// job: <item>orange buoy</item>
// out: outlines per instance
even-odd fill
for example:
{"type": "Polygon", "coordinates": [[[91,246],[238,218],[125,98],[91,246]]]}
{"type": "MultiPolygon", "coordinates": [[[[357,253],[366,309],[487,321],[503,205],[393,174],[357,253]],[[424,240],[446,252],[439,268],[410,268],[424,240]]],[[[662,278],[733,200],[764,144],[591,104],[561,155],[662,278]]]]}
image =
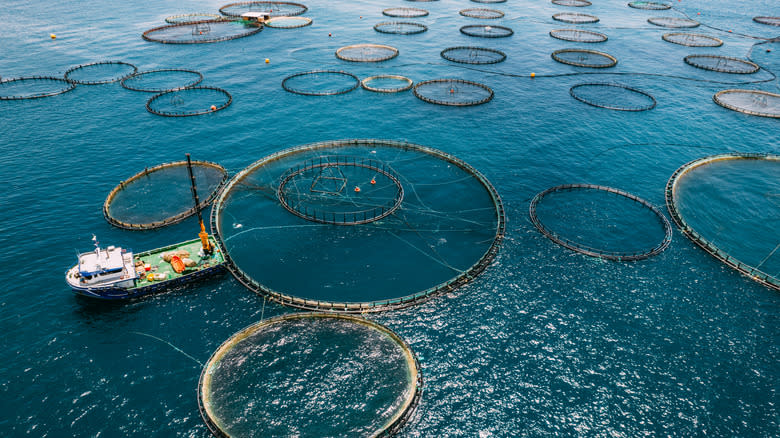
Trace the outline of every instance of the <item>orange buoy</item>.
{"type": "Polygon", "coordinates": [[[530,75],[531,78],[534,78],[535,76],[535,72],[532,72],[530,75]]]}
{"type": "Polygon", "coordinates": [[[211,111],[216,111],[217,109],[218,108],[214,105],[211,105],[210,107],[211,111]]]}
{"type": "Polygon", "coordinates": [[[362,190],[357,186],[354,188],[354,190],[357,194],[358,193],[362,190]]]}
{"type": "Polygon", "coordinates": [[[451,88],[449,91],[451,94],[454,94],[455,90],[451,88]]]}
{"type": "Polygon", "coordinates": [[[50,38],[52,39],[56,39],[56,35],[52,33],[51,35],[50,33],[50,38]]]}
{"type": "Polygon", "coordinates": [[[265,61],[266,64],[270,63],[270,59],[268,58],[266,58],[265,61]]]}
{"type": "Polygon", "coordinates": [[[369,182],[373,185],[376,184],[376,180],[372,178],[373,179],[369,182]]]}

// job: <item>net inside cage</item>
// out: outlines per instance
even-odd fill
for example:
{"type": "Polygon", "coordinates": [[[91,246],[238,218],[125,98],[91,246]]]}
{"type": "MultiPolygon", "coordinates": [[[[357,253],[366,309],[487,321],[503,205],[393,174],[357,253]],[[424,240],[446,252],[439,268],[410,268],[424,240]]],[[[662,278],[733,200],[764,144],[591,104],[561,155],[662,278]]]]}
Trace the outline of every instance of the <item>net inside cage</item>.
{"type": "Polygon", "coordinates": [[[671,8],[671,5],[669,4],[657,2],[643,1],[633,1],[629,3],[628,2],[628,6],[636,9],[651,10],[667,10],[671,8]]]}
{"type": "Polygon", "coordinates": [[[597,32],[578,29],[556,29],[549,32],[551,37],[567,41],[590,43],[597,43],[607,41],[607,35],[597,32]]]}
{"type": "Polygon", "coordinates": [[[757,72],[760,68],[757,64],[744,60],[736,58],[714,55],[690,55],[685,57],[684,61],[688,64],[701,69],[726,73],[743,74],[749,74],[757,72]]]}
{"type": "Polygon", "coordinates": [[[355,89],[360,85],[360,81],[355,75],[343,71],[327,70],[318,70],[314,71],[304,72],[294,74],[285,78],[282,83],[282,87],[287,91],[295,94],[319,96],[344,94],[355,89]]]}
{"type": "Polygon", "coordinates": [[[166,17],[165,22],[171,24],[177,24],[197,21],[218,20],[223,18],[223,16],[218,14],[208,13],[189,13],[185,14],[180,14],[166,17]]]}
{"type": "Polygon", "coordinates": [[[723,41],[715,37],[700,34],[688,33],[667,33],[662,36],[662,39],[668,42],[680,45],[692,47],[718,47],[723,45],[723,41]]]}
{"type": "Polygon", "coordinates": [[[555,60],[561,63],[575,66],[593,68],[608,68],[617,65],[617,59],[610,55],[602,52],[588,50],[572,49],[564,49],[553,52],[551,56],[555,60]]]}
{"type": "Polygon", "coordinates": [[[396,48],[387,45],[371,44],[357,44],[339,48],[336,52],[336,57],[343,60],[355,62],[379,62],[388,60],[398,56],[399,52],[396,48]]]}
{"type": "Polygon", "coordinates": [[[151,98],[147,103],[146,107],[149,112],[157,115],[173,117],[179,117],[201,115],[218,111],[224,109],[232,103],[232,96],[225,90],[214,87],[192,87],[183,89],[160,93],[151,98]]]}
{"type": "Polygon", "coordinates": [[[696,21],[688,19],[676,17],[654,17],[647,20],[650,24],[662,27],[673,28],[692,28],[697,27],[701,24],[696,21]]]}
{"type": "Polygon", "coordinates": [[[409,18],[416,18],[423,17],[429,15],[429,11],[422,9],[418,8],[398,7],[393,8],[387,8],[382,11],[383,15],[392,17],[409,18]]]}
{"type": "Polygon", "coordinates": [[[505,53],[498,50],[480,47],[460,46],[445,49],[441,53],[442,57],[450,61],[467,64],[492,64],[504,61],[507,57],[505,53]]]}
{"type": "Polygon", "coordinates": [[[93,63],[80,65],[69,69],[65,72],[65,79],[74,83],[87,85],[111,83],[119,81],[132,75],[137,72],[137,67],[129,63],[121,61],[103,61],[93,63]]]}
{"type": "Polygon", "coordinates": [[[247,12],[267,12],[271,17],[286,16],[296,16],[304,13],[309,9],[304,4],[289,2],[251,1],[249,2],[243,2],[231,3],[223,6],[219,9],[220,13],[228,17],[237,18],[247,12]]]}
{"type": "Polygon", "coordinates": [[[747,114],[773,118],[780,118],[780,94],[773,93],[759,90],[749,90],[732,89],[720,91],[714,95],[713,100],[718,104],[729,109],[747,114]]]}
{"type": "Polygon", "coordinates": [[[0,100],[21,100],[42,98],[53,96],[67,92],[75,88],[75,84],[62,78],[48,77],[23,77],[1,80],[0,83],[0,100]]]}
{"type": "Polygon", "coordinates": [[[490,101],[493,97],[493,90],[484,84],[457,79],[438,79],[418,83],[414,88],[414,94],[420,99],[429,103],[450,106],[468,106],[484,104],[490,101]]]}
{"type": "Polygon", "coordinates": [[[467,8],[459,11],[460,15],[472,18],[487,19],[498,19],[504,17],[504,12],[499,10],[482,8],[467,8]]]}
{"type": "Polygon", "coordinates": [[[140,72],[121,81],[122,87],[135,91],[150,92],[154,92],[158,93],[192,87],[199,84],[203,79],[202,74],[194,70],[178,69],[162,69],[140,72]]]}
{"type": "Polygon", "coordinates": [[[364,89],[371,91],[385,93],[392,93],[405,91],[411,89],[413,85],[413,81],[409,78],[398,75],[378,75],[374,76],[368,77],[361,81],[361,84],[364,89]]]}
{"type": "Polygon", "coordinates": [[[429,28],[425,25],[420,23],[410,22],[403,22],[397,21],[395,22],[381,22],[376,24],[374,28],[377,32],[391,34],[410,35],[425,32],[429,28]]]}
{"type": "Polygon", "coordinates": [[[780,26],[780,16],[758,16],[753,18],[754,21],[758,23],[767,25],[776,26],[780,26]]]}
{"type": "Polygon", "coordinates": [[[584,7],[592,5],[591,1],[583,0],[551,0],[552,3],[560,6],[577,7],[584,7]]]}
{"type": "Polygon", "coordinates": [[[552,16],[553,19],[558,21],[576,24],[594,23],[599,21],[598,17],[593,15],[577,13],[557,13],[552,16]]]}
{"type": "Polygon", "coordinates": [[[656,106],[656,101],[653,96],[641,90],[621,84],[613,83],[584,83],[573,86],[570,90],[571,96],[580,101],[589,105],[607,109],[623,111],[644,111],[652,109],[656,106]]]}
{"type": "Polygon", "coordinates": [[[289,29],[299,28],[308,26],[312,24],[312,20],[307,17],[293,16],[291,17],[281,16],[279,17],[273,17],[265,22],[265,26],[270,28],[289,29]]]}
{"type": "Polygon", "coordinates": [[[213,43],[246,37],[260,32],[263,28],[250,23],[239,20],[209,20],[169,25],[151,29],[143,33],[142,37],[148,41],[171,44],[188,44],[213,43]]]}
{"type": "Polygon", "coordinates": [[[467,25],[460,28],[460,32],[469,36],[487,38],[499,38],[510,37],[514,33],[512,29],[504,26],[492,25],[467,25]]]}

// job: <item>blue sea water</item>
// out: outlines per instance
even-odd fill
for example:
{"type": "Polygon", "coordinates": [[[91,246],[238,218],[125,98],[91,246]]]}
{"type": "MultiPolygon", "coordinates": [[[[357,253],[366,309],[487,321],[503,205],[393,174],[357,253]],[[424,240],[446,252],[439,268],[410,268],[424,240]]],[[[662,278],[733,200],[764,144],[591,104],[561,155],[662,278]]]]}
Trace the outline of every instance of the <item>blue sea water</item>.
{"type": "MultiPolygon", "coordinates": [[[[752,22],[752,16],[780,16],[777,1],[675,0],[673,11],[646,11],[629,8],[624,1],[595,1],[587,8],[567,8],[545,1],[513,0],[490,6],[507,14],[493,23],[514,29],[511,38],[481,39],[460,34],[459,27],[482,21],[458,15],[458,10],[482,5],[465,0],[416,3],[401,1],[306,1],[313,24],[300,30],[266,29],[254,36],[216,44],[164,45],[141,40],[142,31],[162,25],[166,16],[194,12],[214,12],[224,3],[211,0],[139,2],[11,2],[2,8],[0,76],[61,75],[75,65],[110,59],[134,63],[139,69],[186,68],[201,71],[205,85],[223,88],[233,94],[233,104],[218,113],[190,118],[163,118],[145,111],[148,94],[125,90],[118,84],[79,86],[64,95],[31,101],[0,102],[0,188],[0,278],[4,279],[0,318],[0,430],[11,436],[208,436],[197,409],[196,386],[203,362],[231,334],[263,317],[292,312],[248,291],[228,275],[172,293],[124,304],[107,305],[74,298],[62,278],[96,233],[102,244],[117,244],[143,250],[195,237],[195,219],[159,230],[137,233],[111,227],[100,214],[104,198],[117,183],[151,165],[192,157],[218,162],[234,173],[267,154],[298,144],[347,138],[383,138],[408,141],[453,153],[486,175],[502,197],[509,217],[506,237],[495,263],[467,287],[415,307],[371,316],[402,336],[420,357],[425,386],[419,408],[401,433],[408,436],[561,436],[586,435],[775,436],[778,429],[778,383],[780,375],[780,297],[715,260],[676,231],[670,247],[658,256],[636,263],[605,263],[573,253],[544,238],[528,220],[528,202],[537,192],[562,183],[591,183],[618,187],[661,207],[667,179],[680,165],[703,156],[727,151],[780,153],[779,122],[723,109],[711,100],[714,92],[733,87],[779,92],[780,44],[753,44],[778,36],[778,28],[752,22]],[[457,108],[425,104],[409,92],[385,95],[360,89],[340,96],[314,97],[285,93],[280,84],[289,74],[316,69],[344,70],[361,77],[397,73],[417,81],[450,77],[482,82],[495,90],[494,100],[481,106],[457,108]],[[569,87],[594,80],[619,83],[651,93],[659,104],[652,110],[633,114],[591,107],[570,97],[569,87]],[[648,24],[647,17],[685,15],[707,24],[691,31],[722,38],[722,48],[692,48],[665,43],[660,36],[670,30],[648,24]],[[431,14],[417,20],[430,28],[420,35],[383,35],[372,30],[386,7],[425,7],[431,14]],[[609,35],[602,44],[569,43],[549,37],[550,30],[572,26],[551,20],[551,14],[569,11],[598,15],[599,23],[578,26],[609,35]],[[682,62],[692,52],[751,58],[766,69],[749,76],[699,70],[682,62]],[[594,48],[618,58],[617,67],[597,71],[560,64],[549,57],[554,50],[576,47],[594,48]],[[336,48],[357,43],[386,43],[399,49],[399,57],[379,64],[353,64],[334,58],[336,48]],[[439,51],[462,44],[504,50],[508,60],[495,65],[470,67],[441,59],[439,51]]],[[[776,228],[765,240],[779,240],[776,228]]]]}

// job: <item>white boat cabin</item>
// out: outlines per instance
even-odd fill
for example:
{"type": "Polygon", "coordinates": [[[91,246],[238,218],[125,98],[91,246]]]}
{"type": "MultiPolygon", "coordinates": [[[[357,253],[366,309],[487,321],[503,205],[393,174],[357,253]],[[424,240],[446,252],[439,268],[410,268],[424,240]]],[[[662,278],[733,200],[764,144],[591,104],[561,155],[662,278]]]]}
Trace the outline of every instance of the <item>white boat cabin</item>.
{"type": "Polygon", "coordinates": [[[79,282],[81,286],[101,286],[121,282],[125,282],[132,283],[137,277],[134,265],[133,255],[132,251],[125,250],[114,246],[109,246],[105,249],[97,248],[93,251],[80,254],[78,262],[78,272],[79,282]]]}
{"type": "Polygon", "coordinates": [[[270,12],[260,11],[249,11],[242,14],[241,17],[242,20],[250,23],[257,26],[261,26],[270,19],[270,12]]]}

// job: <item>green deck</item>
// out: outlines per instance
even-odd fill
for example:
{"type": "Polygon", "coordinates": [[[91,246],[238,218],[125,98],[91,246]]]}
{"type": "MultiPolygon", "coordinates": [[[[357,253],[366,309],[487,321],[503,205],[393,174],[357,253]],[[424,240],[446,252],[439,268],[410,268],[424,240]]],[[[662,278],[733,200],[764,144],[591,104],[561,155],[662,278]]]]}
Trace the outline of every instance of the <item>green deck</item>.
{"type": "Polygon", "coordinates": [[[151,270],[139,276],[133,289],[147,286],[168,281],[191,274],[200,270],[215,266],[224,263],[224,257],[213,238],[208,237],[214,249],[211,254],[202,258],[198,254],[201,249],[201,243],[200,239],[196,239],[175,244],[165,247],[134,254],[134,262],[139,260],[146,264],[151,264],[151,270]],[[190,254],[190,258],[196,262],[196,266],[187,268],[181,273],[176,273],[171,264],[163,260],[162,256],[164,252],[172,251],[173,250],[187,250],[190,254]],[[160,280],[148,281],[146,276],[150,273],[167,273],[167,280],[160,280]]]}

